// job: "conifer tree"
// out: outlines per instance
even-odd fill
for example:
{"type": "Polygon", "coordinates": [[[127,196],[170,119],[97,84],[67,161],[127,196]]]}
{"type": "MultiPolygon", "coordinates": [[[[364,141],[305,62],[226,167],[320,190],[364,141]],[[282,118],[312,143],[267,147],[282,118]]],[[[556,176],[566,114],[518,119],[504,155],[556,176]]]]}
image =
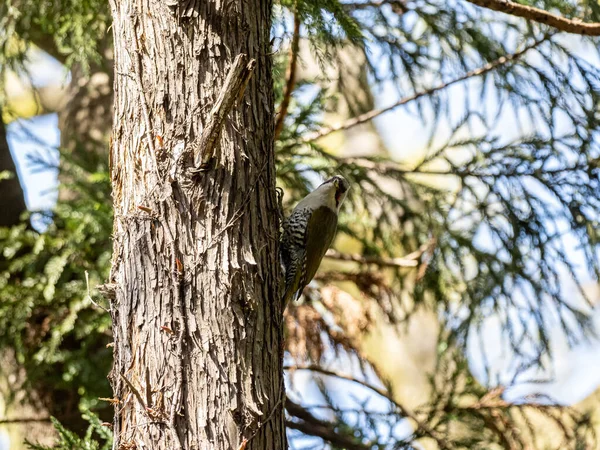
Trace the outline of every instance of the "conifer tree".
{"type": "MultiPolygon", "coordinates": [[[[528,398],[512,403],[504,392],[536,368],[551,365],[554,322],[573,344],[593,333],[590,296],[584,281],[597,280],[599,68],[596,62],[600,9],[591,2],[541,1],[537,2],[405,0],[347,1],[282,0],[271,6],[261,1],[248,11],[244,2],[161,2],[113,1],[110,12],[105,2],[40,2],[22,0],[0,5],[1,35],[3,67],[23,67],[22,52],[9,51],[16,35],[26,44],[35,44],[70,66],[81,86],[114,66],[114,114],[110,177],[115,208],[112,267],[109,260],[111,224],[108,169],[98,148],[67,120],[63,121],[63,170],[76,199],[59,201],[50,228],[42,234],[20,225],[0,233],[0,345],[27,371],[24,387],[68,428],[70,419],[60,416],[60,392],[76,392],[75,400],[106,416],[98,397],[112,399],[117,412],[114,433],[115,448],[144,444],[156,448],[258,448],[285,448],[284,422],[289,442],[321,448],[556,448],[597,448],[592,417],[549,398],[528,398]],[[281,187],[284,214],[322,178],[341,173],[353,186],[341,215],[337,239],[314,281],[282,317],[277,304],[280,275],[277,253],[279,215],[277,186],[281,187]],[[420,405],[407,405],[398,375],[385,368],[396,344],[425,311],[435,318],[433,366],[419,368],[429,383],[420,405]],[[498,338],[513,360],[512,380],[490,373],[476,380],[470,366],[474,357],[487,366],[485,345],[468,358],[466,350],[485,337],[491,320],[499,326],[498,338]],[[426,138],[418,159],[398,159],[392,150],[407,138],[383,129],[379,120],[400,111],[421,121],[426,138]],[[298,373],[309,373],[319,395],[298,395],[298,373]],[[112,364],[109,351],[90,357],[114,339],[113,393],[103,380],[112,364]],[[376,135],[369,149],[361,148],[364,135],[376,135]],[[564,285],[570,280],[579,300],[564,285]]],[[[86,108],[96,89],[90,88],[71,107],[86,108]]],[[[95,118],[104,125],[113,121],[109,108],[95,118]]]]}

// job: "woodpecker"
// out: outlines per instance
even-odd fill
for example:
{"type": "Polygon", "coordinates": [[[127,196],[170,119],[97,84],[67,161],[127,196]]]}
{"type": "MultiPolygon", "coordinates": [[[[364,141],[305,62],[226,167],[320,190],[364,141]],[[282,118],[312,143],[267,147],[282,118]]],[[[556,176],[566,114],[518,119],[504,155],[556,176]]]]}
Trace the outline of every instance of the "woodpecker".
{"type": "Polygon", "coordinates": [[[337,175],[324,182],[316,189],[300,201],[291,214],[284,222],[281,243],[281,257],[285,272],[285,292],[283,298],[283,305],[284,309],[292,298],[297,300],[305,287],[313,278],[321,262],[335,235],[340,207],[346,196],[350,186],[347,180],[341,176],[337,175]]]}

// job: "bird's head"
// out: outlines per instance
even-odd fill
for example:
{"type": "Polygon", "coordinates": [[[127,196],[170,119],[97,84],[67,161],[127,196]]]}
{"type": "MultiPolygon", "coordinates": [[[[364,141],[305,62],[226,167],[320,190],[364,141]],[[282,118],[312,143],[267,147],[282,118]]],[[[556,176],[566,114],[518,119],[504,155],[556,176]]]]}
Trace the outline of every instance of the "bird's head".
{"type": "Polygon", "coordinates": [[[323,189],[327,191],[328,195],[330,195],[333,201],[333,204],[338,212],[350,188],[350,185],[346,179],[339,175],[337,175],[327,180],[319,186],[319,190],[323,189]]]}
{"type": "Polygon", "coordinates": [[[350,185],[346,179],[341,176],[337,175],[324,182],[299,202],[296,208],[301,207],[309,207],[316,208],[322,206],[326,206],[335,211],[335,212],[339,212],[340,207],[348,192],[350,185]]]}

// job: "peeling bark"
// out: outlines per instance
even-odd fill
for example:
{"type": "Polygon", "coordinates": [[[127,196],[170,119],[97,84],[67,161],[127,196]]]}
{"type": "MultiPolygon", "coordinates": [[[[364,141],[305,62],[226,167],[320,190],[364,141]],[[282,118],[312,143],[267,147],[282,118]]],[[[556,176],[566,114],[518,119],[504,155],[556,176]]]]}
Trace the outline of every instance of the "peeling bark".
{"type": "Polygon", "coordinates": [[[110,156],[115,212],[113,264],[110,283],[115,292],[112,307],[115,361],[111,377],[115,395],[121,402],[115,409],[115,448],[238,450],[246,438],[245,449],[287,449],[283,414],[282,315],[279,292],[278,223],[273,145],[273,99],[269,42],[271,2],[263,0],[202,1],[193,3],[195,11],[185,17],[161,0],[111,0],[115,49],[115,89],[113,138],[110,156]],[[209,168],[201,172],[193,171],[192,145],[211,121],[210,115],[236,57],[243,54],[257,62],[244,93],[225,118],[209,168]]]}

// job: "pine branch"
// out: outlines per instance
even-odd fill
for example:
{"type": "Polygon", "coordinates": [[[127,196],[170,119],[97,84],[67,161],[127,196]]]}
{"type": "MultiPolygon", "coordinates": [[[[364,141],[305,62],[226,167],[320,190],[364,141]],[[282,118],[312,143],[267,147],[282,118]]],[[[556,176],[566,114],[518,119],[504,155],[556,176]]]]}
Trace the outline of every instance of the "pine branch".
{"type": "Polygon", "coordinates": [[[387,4],[391,5],[393,9],[396,8],[404,11],[408,9],[405,0],[369,0],[371,1],[356,2],[352,2],[342,3],[343,7],[348,10],[363,10],[369,8],[378,8],[382,6],[387,4]]]}
{"type": "Polygon", "coordinates": [[[306,370],[325,375],[353,382],[359,384],[384,398],[394,405],[400,412],[400,413],[414,421],[417,427],[416,431],[421,430],[428,436],[436,441],[440,449],[445,449],[447,450],[451,448],[444,438],[440,436],[437,432],[424,423],[419,420],[416,415],[409,411],[392,397],[390,393],[367,382],[349,375],[337,373],[337,372],[325,369],[317,365],[307,365],[305,366],[294,365],[290,366],[284,366],[284,370],[306,370]]]}
{"type": "Polygon", "coordinates": [[[290,62],[288,67],[286,76],[287,80],[283,98],[280,106],[280,110],[277,116],[274,133],[274,139],[276,142],[283,128],[284,122],[288,109],[295,83],[297,63],[299,50],[300,26],[301,22],[299,14],[296,10],[294,17],[294,28],[290,51],[290,62]]]}
{"type": "Polygon", "coordinates": [[[292,401],[288,398],[285,405],[286,411],[292,416],[301,420],[301,422],[286,420],[286,427],[300,431],[307,435],[316,436],[338,447],[350,450],[368,450],[373,446],[363,444],[357,441],[355,437],[339,433],[334,428],[336,424],[319,419],[301,406],[292,401]]]}
{"type": "Polygon", "coordinates": [[[600,36],[600,23],[585,23],[578,19],[568,19],[541,9],[504,0],[466,0],[469,2],[478,6],[507,14],[523,18],[527,20],[541,23],[556,28],[557,30],[569,33],[590,36],[600,36]]]}
{"type": "Polygon", "coordinates": [[[383,114],[422,97],[428,96],[440,91],[460,82],[485,74],[518,59],[547,40],[551,36],[547,35],[536,41],[517,52],[505,55],[483,66],[473,70],[453,80],[438,85],[404,98],[387,107],[379,109],[375,109],[345,121],[332,126],[326,126],[317,131],[307,135],[299,141],[299,144],[305,144],[315,141],[332,133],[348,129],[371,120],[383,114]]]}
{"type": "Polygon", "coordinates": [[[368,256],[364,256],[356,254],[345,254],[329,248],[325,256],[328,258],[343,261],[356,262],[362,264],[372,264],[384,267],[394,267],[398,268],[415,267],[418,265],[418,259],[424,250],[411,253],[411,254],[403,258],[391,258],[368,256]]]}

